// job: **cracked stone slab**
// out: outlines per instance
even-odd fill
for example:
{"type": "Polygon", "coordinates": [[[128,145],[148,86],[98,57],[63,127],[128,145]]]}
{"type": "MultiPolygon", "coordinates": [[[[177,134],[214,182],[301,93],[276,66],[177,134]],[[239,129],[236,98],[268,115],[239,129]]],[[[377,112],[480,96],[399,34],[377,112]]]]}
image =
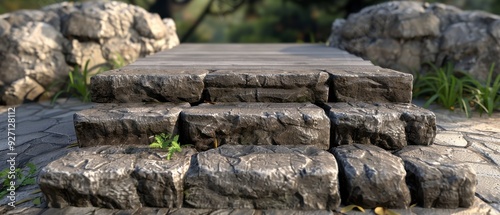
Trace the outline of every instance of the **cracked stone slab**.
{"type": "Polygon", "coordinates": [[[328,68],[325,70],[331,74],[330,98],[328,102],[347,102],[362,101],[367,102],[410,103],[412,98],[413,75],[386,69],[376,66],[370,67],[350,66],[352,67],[346,67],[328,68]]]}
{"type": "Polygon", "coordinates": [[[466,163],[460,162],[447,156],[443,155],[436,150],[430,147],[420,146],[408,146],[394,154],[403,159],[406,171],[407,171],[406,181],[411,192],[412,196],[412,203],[416,203],[420,206],[426,208],[455,208],[462,207],[466,208],[472,206],[474,202],[477,181],[476,177],[476,173],[472,167],[466,163]]]}
{"type": "Polygon", "coordinates": [[[145,102],[189,102],[191,103],[200,101],[204,87],[203,79],[209,70],[189,69],[133,68],[125,67],[124,68],[110,71],[99,74],[91,78],[91,101],[101,103],[122,103],[145,102]]]}
{"type": "Polygon", "coordinates": [[[328,149],[329,145],[330,127],[330,122],[323,109],[309,103],[219,103],[215,104],[204,104],[181,111],[181,132],[189,143],[194,144],[197,150],[206,150],[215,147],[215,141],[220,145],[227,144],[258,145],[314,145],[322,149],[328,149]]]}
{"type": "Polygon", "coordinates": [[[218,148],[199,153],[193,157],[190,168],[187,173],[184,187],[185,191],[184,200],[185,206],[197,208],[215,208],[219,209],[230,208],[263,209],[334,210],[340,205],[337,177],[338,173],[336,160],[330,153],[312,146],[267,146],[224,145],[218,148]]]}
{"type": "Polygon", "coordinates": [[[451,131],[439,131],[441,132],[437,132],[435,139],[435,144],[438,145],[456,147],[462,147],[464,148],[469,146],[470,145],[468,140],[464,138],[464,136],[461,132],[451,131]]]}
{"type": "Polygon", "coordinates": [[[207,100],[214,102],[304,102],[327,102],[328,98],[329,82],[329,74],[318,70],[306,70],[302,71],[294,70],[245,70],[218,70],[207,75],[205,81],[207,100]]]}
{"type": "Polygon", "coordinates": [[[361,102],[352,102],[348,103],[329,103],[324,106],[331,121],[331,134],[332,146],[336,146],[357,143],[368,144],[372,144],[388,150],[393,150],[400,149],[408,145],[431,145],[436,135],[436,122],[434,113],[430,111],[411,104],[398,104],[388,103],[372,104],[361,102]]]}
{"type": "Polygon", "coordinates": [[[489,203],[500,203],[500,179],[499,181],[500,175],[500,169],[498,165],[490,164],[468,163],[475,171],[477,175],[478,185],[477,183],[476,195],[486,202],[489,203]]]}
{"type": "Polygon", "coordinates": [[[339,176],[341,196],[344,204],[353,204],[358,205],[364,208],[374,208],[379,206],[391,208],[407,208],[410,204],[411,196],[405,180],[406,173],[403,162],[399,157],[395,156],[381,148],[372,145],[356,144],[339,146],[331,149],[339,165],[339,176]]]}
{"type": "Polygon", "coordinates": [[[192,149],[186,148],[180,153],[174,155],[172,160],[165,160],[166,152],[156,150],[127,148],[129,149],[115,149],[115,153],[98,153],[92,150],[87,151],[83,150],[70,153],[44,167],[39,174],[38,183],[50,207],[60,208],[68,206],[85,207],[98,207],[116,209],[127,209],[143,207],[181,207],[183,197],[183,177],[189,168],[191,156],[196,152],[192,149]]]}
{"type": "Polygon", "coordinates": [[[142,103],[116,104],[98,104],[93,108],[77,112],[74,116],[74,121],[75,129],[79,145],[82,147],[102,145],[128,145],[133,144],[146,145],[151,143],[150,136],[161,133],[173,134],[177,134],[178,130],[177,126],[179,115],[182,109],[190,107],[189,103],[181,103],[177,104],[171,103],[164,103],[158,104],[154,103],[146,105],[142,103]]]}

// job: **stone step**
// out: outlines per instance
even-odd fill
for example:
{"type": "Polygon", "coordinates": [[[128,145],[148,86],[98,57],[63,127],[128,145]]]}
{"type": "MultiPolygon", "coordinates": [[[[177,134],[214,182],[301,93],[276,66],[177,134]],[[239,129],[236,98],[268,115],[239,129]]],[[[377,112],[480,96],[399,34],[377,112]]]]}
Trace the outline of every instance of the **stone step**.
{"type": "Polygon", "coordinates": [[[268,145],[228,145],[202,152],[197,152],[192,148],[185,148],[179,153],[174,154],[172,160],[165,160],[166,152],[136,146],[122,147],[118,146],[90,147],[73,152],[51,163],[41,170],[38,181],[40,188],[44,194],[49,206],[57,208],[69,206],[126,209],[146,207],[175,208],[224,209],[339,210],[339,205],[356,204],[367,209],[382,206],[392,208],[407,208],[414,203],[424,207],[441,207],[448,208],[467,207],[474,204],[475,174],[470,167],[440,156],[434,161],[434,153],[431,148],[424,146],[413,146],[394,154],[372,145],[355,144],[336,147],[327,152],[314,146],[268,145]]]}
{"type": "Polygon", "coordinates": [[[424,208],[456,208],[461,207],[466,208],[472,206],[474,202],[477,181],[476,177],[476,173],[473,168],[466,164],[455,161],[454,159],[443,155],[436,151],[428,147],[408,146],[394,154],[401,157],[404,162],[405,170],[407,171],[406,180],[412,195],[412,202],[424,208]]]}
{"type": "Polygon", "coordinates": [[[318,45],[280,45],[276,44],[262,45],[224,45],[224,50],[217,46],[202,44],[194,45],[181,45],[170,50],[141,59],[123,68],[100,74],[91,78],[91,89],[92,101],[102,103],[116,102],[121,103],[146,102],[182,102],[197,103],[205,101],[218,102],[308,102],[315,103],[361,101],[372,102],[411,102],[412,75],[381,68],[343,51],[318,45]]]}
{"type": "Polygon", "coordinates": [[[151,136],[162,133],[180,135],[181,143],[192,144],[199,151],[207,150],[218,145],[230,144],[253,145],[313,145],[321,149],[327,150],[331,147],[356,143],[372,144],[388,150],[400,149],[407,145],[432,145],[436,133],[435,116],[432,112],[410,104],[371,104],[359,102],[357,103],[326,103],[323,108],[310,103],[219,103],[213,104],[205,103],[191,107],[186,103],[175,104],[171,103],[151,104],[135,103],[123,104],[98,104],[94,108],[82,111],[76,113],[74,119],[75,129],[80,147],[103,145],[146,145],[152,142],[151,136]]]}
{"type": "Polygon", "coordinates": [[[332,210],[337,208],[340,204],[340,197],[338,189],[338,172],[336,160],[330,153],[312,146],[248,146],[238,145],[232,146],[226,145],[219,148],[199,153],[193,158],[191,168],[186,175],[184,187],[185,191],[184,201],[186,207],[203,208],[228,208],[285,209],[312,210],[325,209],[332,210]]]}
{"type": "Polygon", "coordinates": [[[49,164],[41,170],[39,174],[38,183],[50,207],[60,208],[68,206],[87,207],[97,207],[117,209],[126,209],[143,207],[163,207],[170,208],[181,207],[183,203],[183,179],[190,165],[190,158],[196,151],[187,147],[179,154],[174,154],[171,160],[166,160],[166,152],[147,148],[133,147],[122,148],[118,146],[113,147],[94,147],[79,151],[73,152],[49,164]]]}
{"type": "Polygon", "coordinates": [[[92,206],[97,207],[123,209],[145,207],[163,207],[172,208],[184,206],[195,208],[222,209],[232,208],[267,209],[332,210],[337,208],[340,203],[337,179],[337,165],[333,155],[325,151],[312,146],[226,146],[193,155],[193,149],[185,148],[181,154],[175,154],[172,160],[165,160],[164,152],[138,148],[108,148],[88,149],[78,152],[73,152],[49,164],[40,172],[38,181],[41,189],[45,195],[49,206],[58,208],[67,206],[88,207],[92,206]]]}
{"type": "Polygon", "coordinates": [[[315,105],[308,103],[222,103],[218,104],[204,104],[181,111],[181,132],[185,136],[184,140],[188,143],[195,145],[196,149],[201,150],[206,150],[215,147],[215,141],[220,145],[229,144],[234,145],[238,144],[245,145],[313,145],[321,149],[328,149],[330,145],[330,122],[323,109],[315,105]]]}
{"type": "Polygon", "coordinates": [[[473,205],[476,186],[476,174],[470,166],[439,154],[435,149],[424,146],[409,146],[399,151],[394,155],[379,147],[363,144],[355,144],[336,147],[329,150],[334,154],[339,166],[339,183],[343,205],[354,204],[366,208],[373,208],[379,206],[391,208],[407,208],[411,204],[426,208],[448,208],[469,207],[473,205]]]}
{"type": "Polygon", "coordinates": [[[127,104],[96,104],[93,108],[77,112],[74,116],[74,122],[77,139],[80,147],[104,145],[119,145],[124,144],[128,145],[133,144],[142,145],[146,145],[152,142],[151,136],[162,133],[171,134],[178,134],[178,118],[181,110],[190,107],[189,103],[159,103],[155,104],[133,103],[127,104]]]}
{"type": "Polygon", "coordinates": [[[411,197],[409,188],[407,186],[405,178],[406,174],[402,160],[381,148],[372,145],[358,144],[353,144],[336,147],[331,150],[339,164],[340,175],[339,178],[343,204],[353,204],[358,205],[364,208],[374,208],[379,206],[390,208],[405,208],[410,205],[411,197]]]}
{"type": "Polygon", "coordinates": [[[436,118],[433,112],[412,104],[376,103],[352,102],[348,103],[330,103],[323,105],[331,121],[331,146],[334,147],[341,145],[346,145],[356,143],[370,144],[378,146],[387,150],[394,150],[401,149],[408,145],[429,145],[433,144],[436,133],[436,118]]]}

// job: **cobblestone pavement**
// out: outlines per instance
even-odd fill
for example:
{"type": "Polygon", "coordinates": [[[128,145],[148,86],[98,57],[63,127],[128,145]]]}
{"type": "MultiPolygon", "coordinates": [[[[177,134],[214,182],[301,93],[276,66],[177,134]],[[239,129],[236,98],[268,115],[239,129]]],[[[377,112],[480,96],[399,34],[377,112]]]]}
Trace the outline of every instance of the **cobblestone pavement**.
{"type": "MultiPolygon", "coordinates": [[[[435,143],[432,147],[441,153],[468,163],[476,170],[479,181],[476,192],[476,203],[472,208],[447,210],[443,209],[425,209],[416,207],[406,211],[404,210],[396,211],[405,214],[500,214],[500,113],[495,113],[492,117],[482,116],[476,113],[471,119],[467,119],[463,114],[451,112],[432,105],[429,109],[433,110],[437,115],[438,132],[435,143]]],[[[92,104],[84,104],[76,100],[61,100],[54,105],[47,103],[34,103],[21,105],[15,108],[15,118],[16,122],[14,151],[10,151],[7,143],[8,129],[8,116],[6,107],[0,108],[0,137],[2,141],[0,148],[0,159],[5,161],[0,163],[1,170],[9,167],[7,152],[16,152],[15,167],[23,167],[30,162],[36,165],[36,174],[50,162],[59,158],[71,151],[78,150],[75,146],[76,138],[73,123],[73,113],[90,107],[92,104]]],[[[124,211],[90,208],[47,209],[42,197],[41,205],[34,205],[33,200],[42,196],[37,185],[27,185],[16,190],[16,203],[18,204],[14,210],[6,204],[10,201],[7,197],[0,198],[0,214],[109,214],[113,213],[140,214],[146,210],[156,214],[184,214],[176,210],[142,209],[138,211],[124,211]]],[[[289,214],[290,211],[268,211],[263,214],[289,214]]],[[[233,214],[229,211],[219,210],[210,214],[233,214]]],[[[253,209],[239,212],[247,214],[254,214],[253,209]]],[[[418,105],[422,105],[423,101],[414,101],[418,105]]],[[[197,211],[207,213],[211,211],[197,211]]]]}

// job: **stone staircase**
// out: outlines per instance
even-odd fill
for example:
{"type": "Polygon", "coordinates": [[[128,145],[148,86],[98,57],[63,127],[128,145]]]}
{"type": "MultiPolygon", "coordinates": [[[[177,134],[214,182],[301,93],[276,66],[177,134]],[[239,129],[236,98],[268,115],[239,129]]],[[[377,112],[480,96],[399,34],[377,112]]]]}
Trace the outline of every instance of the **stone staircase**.
{"type": "Polygon", "coordinates": [[[74,120],[80,149],[50,164],[41,171],[38,182],[50,207],[78,206],[124,209],[144,207],[172,208],[229,209],[338,210],[341,205],[355,204],[369,209],[379,206],[393,208],[406,208],[415,203],[422,207],[452,208],[472,206],[477,178],[472,168],[435,153],[427,147],[433,143],[436,132],[434,113],[411,104],[412,76],[391,70],[383,69],[343,51],[318,45],[276,44],[207,45],[201,44],[183,44],[176,48],[147,57],[123,68],[92,77],[92,100],[97,103],[94,108],[75,113],[74,120]],[[152,135],[162,133],[179,135],[181,144],[191,144],[166,161],[166,151],[148,148],[152,135]]]}

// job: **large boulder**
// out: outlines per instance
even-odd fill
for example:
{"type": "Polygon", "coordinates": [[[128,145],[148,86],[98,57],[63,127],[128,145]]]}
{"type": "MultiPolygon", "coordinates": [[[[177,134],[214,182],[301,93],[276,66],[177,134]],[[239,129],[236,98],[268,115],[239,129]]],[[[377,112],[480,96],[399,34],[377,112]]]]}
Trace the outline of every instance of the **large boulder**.
{"type": "MultiPolygon", "coordinates": [[[[336,19],[332,26],[332,33],[328,42],[329,46],[340,48],[367,59],[371,60],[374,64],[404,72],[417,72],[426,71],[429,67],[425,63],[430,63],[439,67],[451,62],[457,70],[467,71],[477,78],[485,80],[492,64],[500,65],[500,59],[496,56],[500,55],[500,46],[497,42],[500,37],[500,17],[495,15],[476,11],[463,11],[455,7],[437,3],[433,4],[409,1],[394,1],[368,7],[356,14],[352,14],[346,19],[336,19]]],[[[497,69],[496,74],[500,74],[497,69]]]]}
{"type": "Polygon", "coordinates": [[[24,10],[5,14],[0,16],[0,69],[0,103],[9,105],[21,103],[25,100],[34,100],[51,87],[51,91],[46,96],[61,89],[52,85],[58,82],[65,81],[70,70],[75,66],[83,66],[89,59],[89,67],[93,71],[97,71],[96,67],[109,64],[120,56],[127,62],[131,62],[141,57],[178,45],[179,41],[175,31],[175,23],[170,19],[162,19],[156,14],[152,14],[139,7],[119,2],[107,1],[91,1],[82,3],[66,2],[51,5],[38,10],[24,10]]]}

